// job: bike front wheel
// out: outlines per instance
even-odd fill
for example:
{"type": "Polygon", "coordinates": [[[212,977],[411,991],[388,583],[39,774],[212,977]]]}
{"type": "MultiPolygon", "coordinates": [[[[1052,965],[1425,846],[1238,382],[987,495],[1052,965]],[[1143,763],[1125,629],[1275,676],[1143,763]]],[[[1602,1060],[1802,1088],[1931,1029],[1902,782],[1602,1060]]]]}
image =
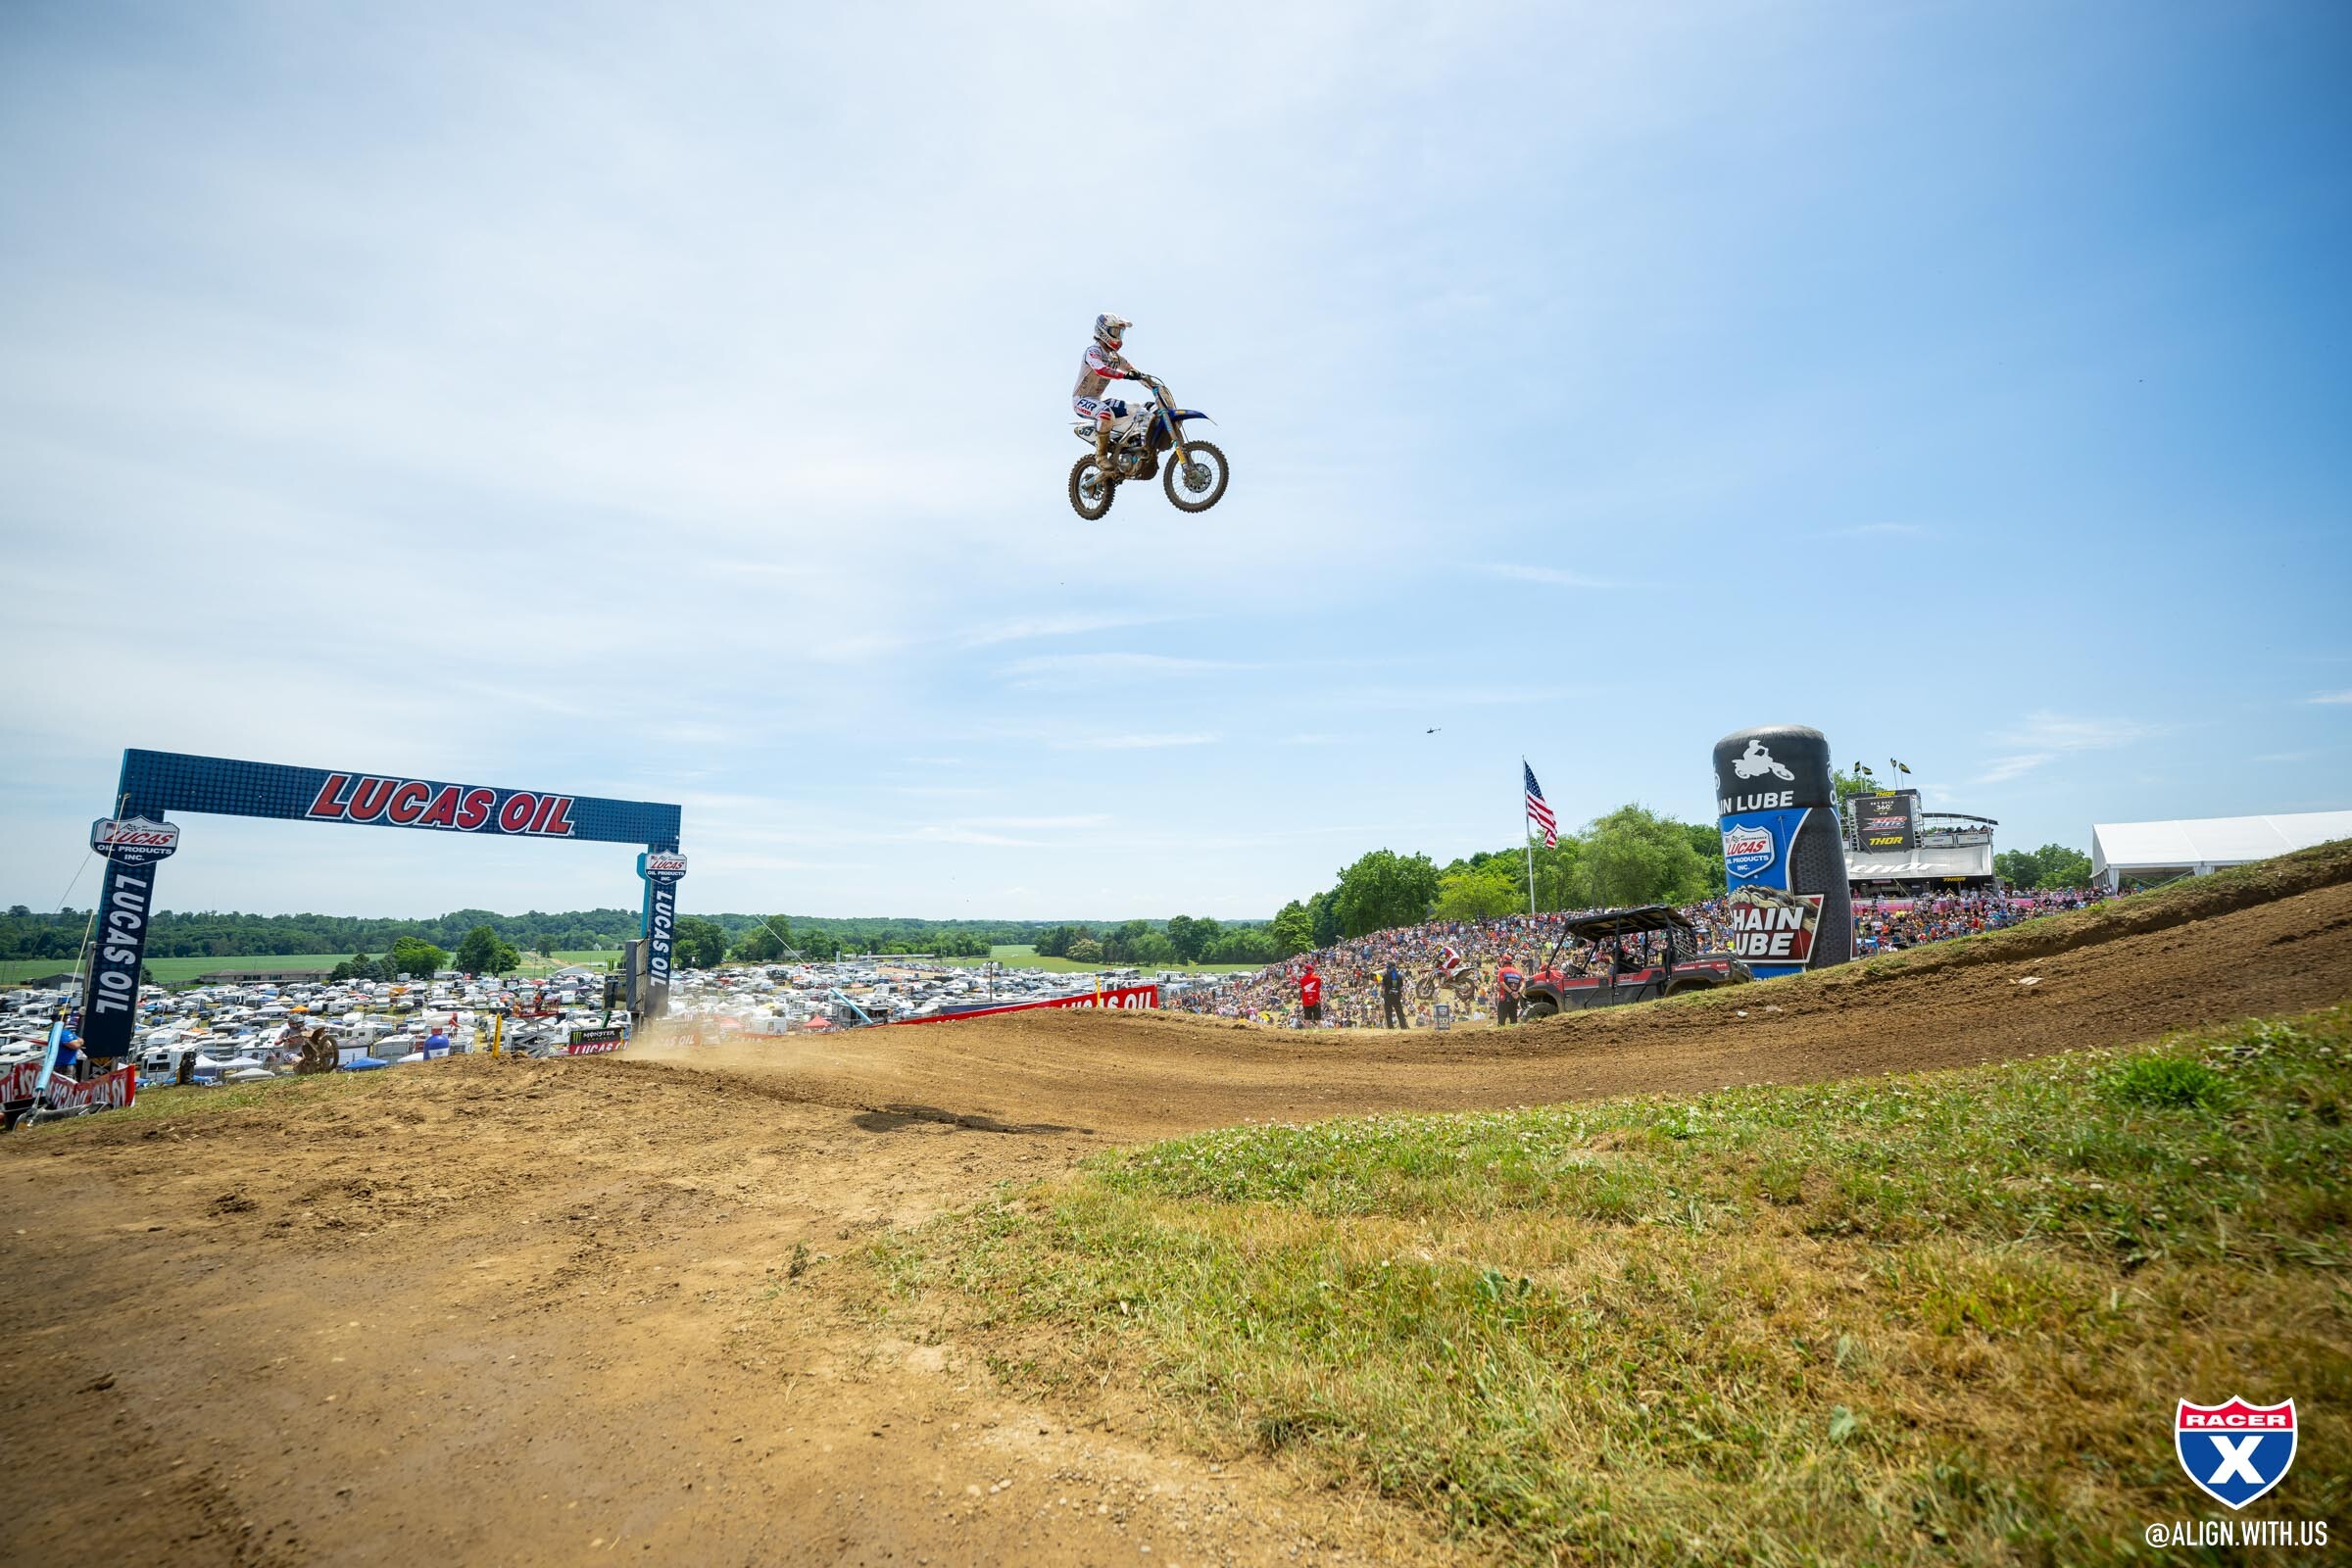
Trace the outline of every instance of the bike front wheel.
{"type": "Polygon", "coordinates": [[[1091,521],[1102,519],[1114,502],[1118,480],[1102,468],[1094,456],[1090,454],[1078,459],[1070,471],[1068,486],[1069,503],[1081,517],[1091,521]]]}
{"type": "Polygon", "coordinates": [[[1190,513],[1204,512],[1222,498],[1229,480],[1229,468],[1224,455],[1219,448],[1207,442],[1187,442],[1184,461],[1168,463],[1163,472],[1163,487],[1170,502],[1180,510],[1190,513]]]}

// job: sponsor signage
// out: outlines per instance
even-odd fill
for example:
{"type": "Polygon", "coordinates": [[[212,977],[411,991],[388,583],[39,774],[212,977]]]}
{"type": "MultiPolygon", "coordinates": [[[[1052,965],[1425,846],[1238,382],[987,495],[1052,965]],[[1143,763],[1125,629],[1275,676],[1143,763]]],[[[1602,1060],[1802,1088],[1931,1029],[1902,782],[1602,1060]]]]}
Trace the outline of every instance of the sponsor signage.
{"type": "Polygon", "coordinates": [[[685,874],[685,858],[681,855],[649,851],[638,858],[638,870],[646,885],[644,921],[647,979],[652,994],[645,1008],[646,1016],[657,1017],[666,1012],[666,1001],[672,975],[678,884],[685,874]]]}
{"type": "Polygon", "coordinates": [[[592,1029],[572,1030],[566,1043],[554,1048],[553,1054],[575,1055],[614,1053],[620,1050],[625,1042],[622,1030],[615,1027],[609,1029],[592,1029]]]}
{"type": "Polygon", "coordinates": [[[2296,1414],[2292,1398],[2271,1406],[2256,1406],[2236,1397],[2220,1406],[2201,1406],[2182,1399],[2176,1407],[2176,1450],[2185,1474],[2200,1490],[2232,1510],[2241,1509],[2276,1488],[2290,1468],[2296,1447],[2296,1414]]]}
{"type": "Polygon", "coordinates": [[[95,943],[83,998],[82,1034],[84,1050],[95,1059],[127,1057],[133,1038],[144,947],[152,915],[156,876],[146,864],[129,864],[111,858],[101,888],[94,929],[95,943]]]}
{"type": "Polygon", "coordinates": [[[321,782],[304,814],[310,819],[494,834],[567,838],[578,836],[572,817],[574,797],[386,776],[328,773],[321,782]]]}
{"type": "MultiPolygon", "coordinates": [[[[135,1097],[136,1069],[126,1066],[80,1083],[54,1073],[40,1097],[43,1103],[55,1109],[101,1109],[129,1105],[135,1097]]],[[[13,1104],[34,1099],[42,1062],[42,1057],[11,1066],[0,1074],[0,1102],[13,1104]]]]}
{"type": "Polygon", "coordinates": [[[14,1064],[0,1071],[0,1102],[13,1103],[30,1099],[48,1053],[29,1060],[14,1064]]]}
{"type": "Polygon", "coordinates": [[[1851,894],[1846,868],[1846,833],[1838,808],[1827,739],[1820,732],[1797,725],[1771,725],[1738,731],[1716,742],[1713,769],[1730,900],[1733,950],[1760,979],[1846,961],[1851,957],[1851,894]]]}
{"type": "Polygon", "coordinates": [[[1733,954],[1750,963],[1801,967],[1809,963],[1820,923],[1823,895],[1795,894],[1752,884],[1733,890],[1729,898],[1728,910],[1733,954]]]}
{"type": "Polygon", "coordinates": [[[1911,851],[1917,847],[1917,792],[1894,792],[1854,796],[1850,804],[1856,828],[1856,842],[1862,852],[1911,851]]]}
{"type": "Polygon", "coordinates": [[[628,801],[350,770],[318,769],[130,748],[124,752],[115,809],[124,814],[93,822],[90,847],[108,861],[96,924],[97,947],[83,994],[82,1036],[86,1052],[99,1061],[125,1057],[131,1048],[144,944],[154,906],[154,865],[177,849],[179,829],[166,814],[180,811],[646,846],[638,866],[647,879],[646,935],[659,960],[657,1001],[666,992],[677,882],[686,867],[676,850],[682,813],[676,805],[628,801]]]}
{"type": "Polygon", "coordinates": [[[1098,996],[1094,993],[1081,993],[1068,997],[1017,1003],[957,1012],[894,1020],[891,1026],[929,1024],[1032,1010],[1102,1007],[1126,1010],[1156,1008],[1159,1004],[1159,989],[1154,983],[1130,987],[1105,989],[1098,996]]]}
{"type": "Polygon", "coordinates": [[[93,822],[90,841],[92,851],[111,862],[135,866],[152,863],[172,856],[177,847],[179,828],[174,824],[134,817],[125,819],[101,818],[93,822]]]}
{"type": "Polygon", "coordinates": [[[1751,822],[1737,822],[1722,828],[1723,851],[1729,876],[1740,878],[1753,877],[1771,865],[1777,856],[1775,836],[1769,825],[1751,822]]]}
{"type": "Polygon", "coordinates": [[[144,817],[159,819],[165,812],[187,811],[511,836],[526,836],[670,848],[678,842],[681,814],[678,806],[346,769],[323,769],[134,749],[125,752],[119,797],[144,817]]]}

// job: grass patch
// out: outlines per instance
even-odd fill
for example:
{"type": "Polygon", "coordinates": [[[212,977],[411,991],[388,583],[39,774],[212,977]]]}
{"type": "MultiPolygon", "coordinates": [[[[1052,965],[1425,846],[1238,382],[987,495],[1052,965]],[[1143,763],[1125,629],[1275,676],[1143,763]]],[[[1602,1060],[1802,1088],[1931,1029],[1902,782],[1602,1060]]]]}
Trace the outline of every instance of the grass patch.
{"type": "MultiPolygon", "coordinates": [[[[2180,1473],[2169,1431],[2174,1399],[2297,1398],[2316,1410],[2351,1406],[2352,1007],[2179,1036],[2158,1046],[1940,1074],[1450,1116],[1399,1116],[1233,1129],[1103,1157],[1075,1175],[901,1237],[872,1260],[879,1293],[957,1322],[1013,1379],[1081,1402],[1107,1387],[1145,1391],[1155,1417],[1204,1450],[1266,1449],[1415,1506],[1451,1533],[1514,1560],[1938,1563],[2139,1561],[2144,1522],[2211,1511],[2180,1473]]],[[[2343,1424],[2311,1422],[2288,1483],[2257,1508],[2339,1518],[2352,1499],[2352,1443],[2343,1424]]]]}

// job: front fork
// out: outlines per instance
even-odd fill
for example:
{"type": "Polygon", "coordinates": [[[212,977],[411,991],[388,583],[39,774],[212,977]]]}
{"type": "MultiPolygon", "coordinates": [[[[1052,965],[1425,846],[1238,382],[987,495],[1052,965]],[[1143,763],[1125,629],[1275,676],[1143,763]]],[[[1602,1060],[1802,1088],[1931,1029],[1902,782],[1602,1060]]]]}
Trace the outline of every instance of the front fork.
{"type": "Polygon", "coordinates": [[[1189,460],[1181,421],[1172,414],[1173,400],[1164,384],[1153,382],[1152,387],[1159,406],[1159,416],[1167,420],[1171,436],[1171,450],[1175,463],[1181,466],[1188,464],[1189,460]]]}

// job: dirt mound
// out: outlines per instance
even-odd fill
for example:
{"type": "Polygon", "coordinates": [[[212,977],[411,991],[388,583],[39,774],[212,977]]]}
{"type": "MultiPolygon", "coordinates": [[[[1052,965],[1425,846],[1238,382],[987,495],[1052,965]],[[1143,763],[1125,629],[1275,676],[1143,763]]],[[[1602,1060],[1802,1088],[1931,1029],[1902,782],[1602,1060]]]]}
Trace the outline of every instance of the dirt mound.
{"type": "Polygon", "coordinates": [[[1459,1109],[1649,1091],[1682,1092],[1751,1082],[1792,1082],[1944,1066],[2134,1041],[2245,1014],[2316,1006],[2352,993],[2352,845],[2337,845],[2008,930],[1805,975],[1648,1004],[1572,1014],[1512,1030],[1300,1032],[1176,1014],[1047,1010],[918,1028],[858,1031],[807,1050],[792,1042],[669,1054],[664,1063],[726,1074],[752,1094],[985,1127],[1152,1137],[1250,1119],[1302,1119],[1353,1111],[1459,1109]]]}
{"type": "Polygon", "coordinates": [[[2302,1010],[2352,996],[2352,852],[2340,847],[2016,931],[1826,973],[1510,1030],[1291,1032],[1175,1015],[1058,1012],[563,1062],[468,1060],[269,1086],[253,1103],[199,1093],[1,1139],[0,1418],[13,1443],[0,1490],[13,1557],[48,1563],[574,1562],[604,1554],[644,1562],[1403,1562],[1448,1554],[1378,1500],[1320,1491],[1254,1459],[1212,1468],[1155,1446],[1149,1430],[1091,1427],[999,1394],[981,1358],[953,1343],[909,1344],[838,1253],[990,1191],[1053,1173],[1112,1143],[1236,1122],[1395,1109],[1455,1109],[1929,1067],[2135,1040],[2249,1013],[2302,1010]]]}

